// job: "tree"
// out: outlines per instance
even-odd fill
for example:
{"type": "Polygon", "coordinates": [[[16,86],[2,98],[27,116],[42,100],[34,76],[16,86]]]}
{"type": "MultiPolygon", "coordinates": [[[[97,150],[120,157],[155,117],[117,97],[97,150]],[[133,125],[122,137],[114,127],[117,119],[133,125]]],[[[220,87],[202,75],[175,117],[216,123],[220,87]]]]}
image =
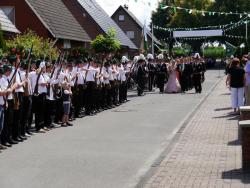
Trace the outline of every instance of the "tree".
{"type": "Polygon", "coordinates": [[[55,60],[57,57],[58,56],[57,49],[52,47],[53,41],[48,40],[50,39],[45,39],[41,37],[40,37],[34,32],[30,30],[28,30],[22,34],[18,35],[12,40],[7,40],[6,43],[7,48],[9,51],[13,51],[16,53],[20,53],[21,56],[23,56],[27,55],[27,51],[33,44],[33,48],[32,55],[36,58],[45,59],[46,57],[55,60]]]}
{"type": "Polygon", "coordinates": [[[105,54],[114,53],[120,50],[120,42],[115,38],[116,34],[115,28],[114,30],[113,28],[108,31],[107,35],[98,35],[91,43],[91,45],[95,52],[99,54],[105,54]]]}
{"type": "MultiPolygon", "coordinates": [[[[190,14],[189,10],[181,10],[168,8],[163,10],[160,7],[163,5],[159,5],[157,12],[154,12],[152,16],[152,20],[155,25],[162,27],[172,28],[181,27],[185,27],[190,28],[197,27],[212,26],[228,24],[232,23],[236,23],[242,19],[239,15],[212,15],[207,14],[204,16],[200,13],[194,11],[190,14]]],[[[248,12],[250,5],[250,1],[242,0],[218,0],[214,1],[208,0],[176,0],[172,1],[164,0],[160,3],[169,6],[179,6],[184,8],[200,10],[208,11],[213,12],[213,11],[220,12],[248,12]]],[[[245,24],[226,32],[226,34],[240,36],[245,36],[245,24]]],[[[238,45],[246,41],[232,38],[216,37],[215,36],[214,40],[219,40],[224,41],[226,40],[235,45],[238,45]]],[[[171,36],[171,32],[161,31],[155,30],[154,32],[157,38],[164,39],[171,36]]],[[[171,43],[171,39],[166,42],[171,43]]],[[[192,46],[197,46],[198,42],[192,46]]]]}

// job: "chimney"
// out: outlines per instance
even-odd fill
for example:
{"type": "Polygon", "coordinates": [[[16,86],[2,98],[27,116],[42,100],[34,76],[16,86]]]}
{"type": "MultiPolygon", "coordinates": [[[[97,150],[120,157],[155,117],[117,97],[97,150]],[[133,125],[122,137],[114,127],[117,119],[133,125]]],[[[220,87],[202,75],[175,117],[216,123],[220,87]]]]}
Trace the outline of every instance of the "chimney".
{"type": "Polygon", "coordinates": [[[127,4],[124,4],[124,8],[128,10],[128,8],[129,8],[127,4]]]}

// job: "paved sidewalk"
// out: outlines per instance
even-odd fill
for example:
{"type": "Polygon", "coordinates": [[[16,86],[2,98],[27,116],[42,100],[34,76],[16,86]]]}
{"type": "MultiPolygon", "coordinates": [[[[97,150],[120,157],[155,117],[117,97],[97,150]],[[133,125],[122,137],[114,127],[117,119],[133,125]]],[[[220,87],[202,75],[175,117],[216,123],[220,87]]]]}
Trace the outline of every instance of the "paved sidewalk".
{"type": "Polygon", "coordinates": [[[234,116],[230,115],[230,98],[229,93],[225,86],[225,79],[219,83],[214,90],[192,118],[185,129],[176,145],[160,164],[157,168],[154,174],[144,186],[146,188],[162,188],[173,187],[188,188],[195,187],[199,188],[206,187],[229,187],[233,188],[250,187],[250,175],[244,175],[241,170],[241,146],[238,139],[238,116],[234,116]]]}

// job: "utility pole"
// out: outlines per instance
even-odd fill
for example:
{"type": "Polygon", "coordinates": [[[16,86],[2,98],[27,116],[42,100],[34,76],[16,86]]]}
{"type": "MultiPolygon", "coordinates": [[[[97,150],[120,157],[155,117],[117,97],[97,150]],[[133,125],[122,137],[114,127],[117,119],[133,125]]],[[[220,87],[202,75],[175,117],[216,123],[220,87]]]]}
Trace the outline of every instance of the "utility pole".
{"type": "Polygon", "coordinates": [[[152,54],[154,57],[154,30],[153,21],[152,24],[152,54]]]}
{"type": "Polygon", "coordinates": [[[246,41],[248,41],[248,21],[246,21],[246,41]]]}

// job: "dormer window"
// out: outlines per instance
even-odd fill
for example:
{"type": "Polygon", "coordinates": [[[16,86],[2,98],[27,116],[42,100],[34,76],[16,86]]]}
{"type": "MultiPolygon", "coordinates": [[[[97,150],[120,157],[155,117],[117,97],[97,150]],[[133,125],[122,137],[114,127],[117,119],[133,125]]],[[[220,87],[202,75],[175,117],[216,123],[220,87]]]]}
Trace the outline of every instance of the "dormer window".
{"type": "Polygon", "coordinates": [[[14,25],[15,25],[15,7],[11,7],[10,5],[10,7],[6,6],[2,7],[0,7],[3,11],[5,14],[14,25]]]}
{"type": "Polygon", "coordinates": [[[125,21],[125,16],[123,15],[119,15],[119,21],[125,21]]]}

